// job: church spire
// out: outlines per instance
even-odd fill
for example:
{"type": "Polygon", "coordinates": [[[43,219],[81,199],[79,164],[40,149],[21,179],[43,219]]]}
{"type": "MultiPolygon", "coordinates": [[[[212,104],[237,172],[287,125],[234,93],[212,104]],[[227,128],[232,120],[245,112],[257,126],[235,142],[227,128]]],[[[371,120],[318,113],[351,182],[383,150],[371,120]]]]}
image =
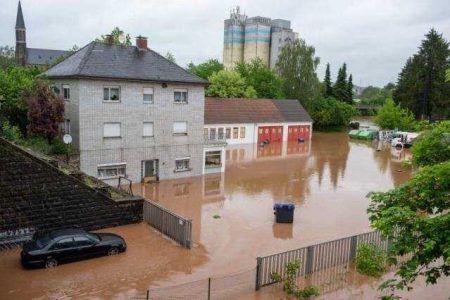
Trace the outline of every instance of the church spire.
{"type": "Polygon", "coordinates": [[[18,6],[16,22],[16,24],[15,28],[18,29],[25,29],[25,25],[23,15],[21,6],[21,2],[19,0],[18,6]]]}

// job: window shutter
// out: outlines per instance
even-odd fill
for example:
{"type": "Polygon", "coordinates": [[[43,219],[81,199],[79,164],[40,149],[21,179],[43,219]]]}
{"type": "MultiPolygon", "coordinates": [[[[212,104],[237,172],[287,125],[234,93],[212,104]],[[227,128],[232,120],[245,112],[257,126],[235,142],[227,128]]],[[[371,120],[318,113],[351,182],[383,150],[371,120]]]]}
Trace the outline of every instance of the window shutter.
{"type": "Polygon", "coordinates": [[[187,122],[174,122],[173,125],[173,132],[176,133],[187,133],[187,122]]]}
{"type": "Polygon", "coordinates": [[[154,134],[154,127],[152,122],[144,122],[143,125],[143,136],[153,136],[154,134]]]}
{"type": "Polygon", "coordinates": [[[121,135],[121,124],[119,123],[104,123],[104,137],[120,137],[121,135]]]}

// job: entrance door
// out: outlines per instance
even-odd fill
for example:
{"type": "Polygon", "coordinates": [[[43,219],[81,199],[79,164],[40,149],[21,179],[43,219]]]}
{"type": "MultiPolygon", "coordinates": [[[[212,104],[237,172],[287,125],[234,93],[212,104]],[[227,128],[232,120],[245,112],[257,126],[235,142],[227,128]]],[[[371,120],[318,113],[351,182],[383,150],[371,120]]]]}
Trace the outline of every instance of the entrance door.
{"type": "Polygon", "coordinates": [[[158,177],[158,160],[149,160],[145,161],[142,161],[143,173],[143,178],[142,180],[144,183],[153,181],[157,181],[158,177]]]}

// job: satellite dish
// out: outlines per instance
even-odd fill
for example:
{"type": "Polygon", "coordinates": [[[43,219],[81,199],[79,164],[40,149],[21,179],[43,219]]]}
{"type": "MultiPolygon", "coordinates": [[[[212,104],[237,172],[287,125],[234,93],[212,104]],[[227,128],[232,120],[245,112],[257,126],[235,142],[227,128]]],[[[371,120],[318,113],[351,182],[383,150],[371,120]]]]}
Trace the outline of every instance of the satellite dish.
{"type": "Polygon", "coordinates": [[[71,135],[67,134],[66,133],[63,137],[63,142],[66,144],[70,144],[72,143],[72,139],[71,135]]]}
{"type": "Polygon", "coordinates": [[[120,43],[123,44],[125,43],[126,39],[125,35],[123,34],[124,33],[120,34],[118,38],[120,43]]]}

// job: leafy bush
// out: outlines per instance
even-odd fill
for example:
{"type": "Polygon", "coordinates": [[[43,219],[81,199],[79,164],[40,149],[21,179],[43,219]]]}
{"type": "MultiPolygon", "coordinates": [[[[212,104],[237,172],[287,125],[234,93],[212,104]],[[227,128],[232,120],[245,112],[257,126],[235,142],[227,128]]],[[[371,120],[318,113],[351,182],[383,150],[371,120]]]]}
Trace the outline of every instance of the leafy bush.
{"type": "Polygon", "coordinates": [[[414,127],[415,121],[413,114],[411,112],[396,105],[395,104],[392,99],[387,99],[383,106],[378,112],[375,118],[374,122],[383,129],[391,129],[410,130],[414,127]]]}
{"type": "MultiPolygon", "coordinates": [[[[57,139],[54,139],[51,145],[51,153],[57,155],[66,154],[68,150],[68,148],[67,150],[68,145],[64,144],[62,140],[59,138],[55,138],[57,139]]],[[[70,150],[69,148],[69,152],[70,154],[70,150]]]]}
{"type": "Polygon", "coordinates": [[[308,299],[311,297],[320,295],[319,288],[318,286],[312,285],[312,286],[305,287],[307,288],[297,290],[295,294],[297,298],[304,299],[308,299]]]}
{"type": "Polygon", "coordinates": [[[14,126],[10,125],[9,121],[5,121],[3,124],[2,128],[3,130],[3,136],[8,140],[15,142],[17,142],[22,139],[22,135],[18,126],[14,126]]]}
{"type": "Polygon", "coordinates": [[[350,105],[332,98],[323,98],[321,97],[309,102],[308,101],[306,109],[314,121],[314,125],[318,128],[337,127],[344,126],[348,124],[352,118],[356,113],[353,107],[350,105]]]}
{"type": "Polygon", "coordinates": [[[413,161],[414,164],[420,166],[429,165],[438,163],[448,161],[450,160],[450,121],[444,121],[433,126],[432,130],[427,130],[420,135],[416,140],[412,147],[413,161]]]}
{"type": "Polygon", "coordinates": [[[22,140],[19,144],[31,149],[36,152],[39,152],[48,155],[52,153],[52,146],[48,143],[47,139],[38,136],[38,137],[29,138],[25,140],[22,140]]]}
{"type": "Polygon", "coordinates": [[[387,256],[386,252],[372,242],[367,244],[362,244],[358,247],[355,261],[356,265],[357,272],[367,275],[377,277],[386,271],[387,261],[387,256]]]}

